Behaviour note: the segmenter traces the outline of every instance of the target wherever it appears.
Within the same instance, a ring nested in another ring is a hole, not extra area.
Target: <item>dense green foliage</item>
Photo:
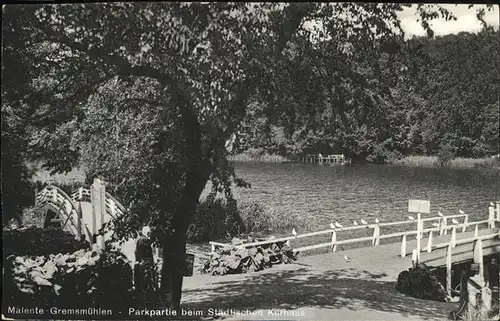
[[[210,259],[205,262],[202,272],[214,275],[220,275],[246,273],[251,272],[258,271],[272,267],[273,264],[290,263],[296,260],[296,256],[293,252],[291,248],[286,245],[285,242],[278,242],[250,248],[237,248],[237,244],[243,244],[241,240],[234,238],[232,242],[233,247],[218,248],[216,252],[211,255]],[[248,242],[255,242],[258,240],[252,239]]]
[[[52,254],[44,256],[11,256],[6,259],[5,270],[4,299],[7,306],[21,306],[27,308],[35,307],[42,308],[48,312],[50,307],[67,308],[87,308],[97,306],[104,308],[117,308],[132,304],[132,270],[130,264],[120,252],[110,249],[99,251],[86,250],[82,249],[70,254]]]
[[[410,268],[408,271],[404,271],[399,274],[397,284],[397,290],[402,293],[418,298],[439,301],[448,301],[449,299],[446,290],[436,276],[432,274],[429,268],[423,264],[419,264],[418,266]]]
[[[265,206],[255,201],[242,199],[231,199],[215,198],[210,196],[200,202],[195,215],[187,233],[187,240],[191,242],[210,241],[228,239],[245,235],[264,233],[269,232],[288,232],[294,227],[298,226],[307,227],[307,219],[295,213]]]
[[[188,241],[204,241],[215,240],[237,236],[245,232],[245,227],[239,214],[236,202],[233,200],[226,200],[218,198],[209,197],[198,205],[197,211],[187,232],[187,237]]]
[[[1,209],[2,221],[4,226],[12,219],[18,219],[24,207],[30,204],[33,199],[30,181],[31,172],[26,165],[27,138],[18,117],[13,116],[12,107],[6,102],[2,103],[1,116],[2,120],[1,151]]]
[[[20,256],[26,255],[29,256],[46,256],[55,253],[61,253],[65,254],[74,252],[80,249],[88,248],[88,243],[84,241],[77,241],[73,235],[58,228],[49,227],[49,228],[28,227],[11,230],[4,230],[3,234],[4,256],[7,257],[11,255]]]

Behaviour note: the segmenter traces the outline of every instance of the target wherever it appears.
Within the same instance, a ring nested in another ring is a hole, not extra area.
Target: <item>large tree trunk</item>
[[[201,170],[203,167],[195,170],[188,174],[188,180],[185,187],[182,201],[174,217],[172,234],[167,237],[164,242],[162,251],[163,255],[163,266],[162,270],[160,291],[167,300],[170,308],[177,310],[179,316],[182,289],[183,275],[185,268],[186,240],[186,233],[190,223],[195,213],[199,198],[208,180],[209,172]]]
[[[196,114],[192,108],[190,98],[186,90],[188,86],[182,81],[170,78],[153,72],[152,76],[165,84],[165,86],[175,83],[171,98],[179,108],[183,124],[183,130],[186,142],[187,177],[180,204],[174,214],[172,234],[167,237],[163,245],[163,263],[161,283],[161,291],[169,301],[169,306],[180,314],[180,303],[182,290],[183,272],[185,268],[186,234],[189,225],[195,213],[199,198],[208,180],[212,170],[210,160],[212,154],[217,144],[217,139],[208,148],[205,154],[203,153],[201,135],[201,127]],[[298,4],[290,6],[288,19],[285,23],[276,47],[276,52],[280,53],[293,33],[299,26],[301,21],[315,5],[307,4]],[[221,130],[221,135],[229,136],[245,115],[246,100],[249,94],[246,85],[241,87],[232,104],[232,108],[236,121],[230,124],[225,132]],[[132,71],[141,73],[141,69]],[[218,137],[220,143],[224,137]]]
[[[179,88],[175,100],[179,105],[183,123],[183,130],[186,141],[185,155],[187,164],[186,177],[186,181],[182,193],[180,202],[174,213],[171,233],[165,239],[163,246],[163,265],[160,290],[168,301],[169,307],[178,311],[178,315],[180,315],[180,303],[181,299],[183,275],[185,270],[186,234],[188,228],[196,211],[199,198],[209,178],[211,172],[210,151],[204,154],[202,149],[201,132],[201,127],[195,114],[190,105],[189,99],[185,94],[183,88]]]

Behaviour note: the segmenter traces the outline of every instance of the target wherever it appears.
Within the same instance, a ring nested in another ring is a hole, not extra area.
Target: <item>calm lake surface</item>
[[[281,164],[235,163],[236,173],[252,185],[251,189],[235,188],[236,197],[254,200],[273,207],[307,216],[310,226],[307,230],[327,229],[331,221],[337,221],[345,226],[352,225],[353,220],[364,219],[372,223],[377,217],[382,222],[405,220],[408,216],[408,199],[431,200],[431,214],[423,214],[423,217],[436,216],[439,210],[446,215],[457,214],[460,208],[469,215],[470,220],[487,219],[489,202],[500,200],[500,179],[498,169],[463,169],[451,168],[362,165],[338,166],[311,164]]]

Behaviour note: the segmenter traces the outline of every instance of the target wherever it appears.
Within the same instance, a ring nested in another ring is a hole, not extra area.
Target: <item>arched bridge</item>
[[[56,186],[51,185],[47,186],[41,191],[37,193],[34,211],[38,213],[42,220],[43,227],[52,226],[59,226],[64,230],[74,235],[78,238],[83,238],[92,245],[99,241],[98,238],[102,238],[102,242],[109,237],[110,231],[104,231],[106,226],[122,216],[127,212],[124,206],[111,195],[105,191],[102,181],[96,180],[90,188],[85,188],[81,187],[74,192],[70,196]]]

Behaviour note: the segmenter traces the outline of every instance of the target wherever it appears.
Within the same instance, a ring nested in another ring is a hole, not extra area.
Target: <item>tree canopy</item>
[[[311,147],[340,146],[353,155],[370,155],[376,143],[389,142],[402,150],[413,151],[420,138],[418,132],[435,131],[436,121],[424,126],[427,102],[443,101],[441,96],[429,97],[436,90],[432,83],[415,90],[409,60],[418,70],[426,57],[425,53],[414,58],[408,50],[398,13],[410,4],[318,3],[231,3],[152,2],[60,5],[11,5],[3,8],[4,51],[2,92],[7,106],[22,118],[29,157],[44,159],[46,167],[56,172],[66,171],[77,165],[83,165],[89,177],[102,176],[130,208],[132,215],[117,229],[120,236],[144,223],[153,224],[155,240],[163,245],[164,256],[169,263],[164,266],[163,287],[166,293],[173,293],[178,308],[182,278],[179,271],[185,252],[185,234],[194,214],[199,197],[209,179],[213,182],[213,191],[231,196],[231,183],[244,184],[236,175],[226,157],[247,139],[247,145],[271,133],[282,137],[284,152],[302,152]],[[436,18],[455,19],[447,10],[435,5],[416,5],[422,26],[432,35],[429,21]],[[484,142],[495,138],[494,128],[464,124],[458,135],[473,135],[484,130]],[[459,95],[449,101],[459,102],[465,108],[476,100],[462,96],[463,85],[457,80],[454,89]],[[462,124],[473,115],[474,111],[449,121]],[[495,104],[491,94],[481,102]],[[475,89],[490,93],[478,82]],[[486,59],[487,49],[476,55]],[[488,109],[481,104],[474,108]],[[487,37],[486,32],[477,37]]]

